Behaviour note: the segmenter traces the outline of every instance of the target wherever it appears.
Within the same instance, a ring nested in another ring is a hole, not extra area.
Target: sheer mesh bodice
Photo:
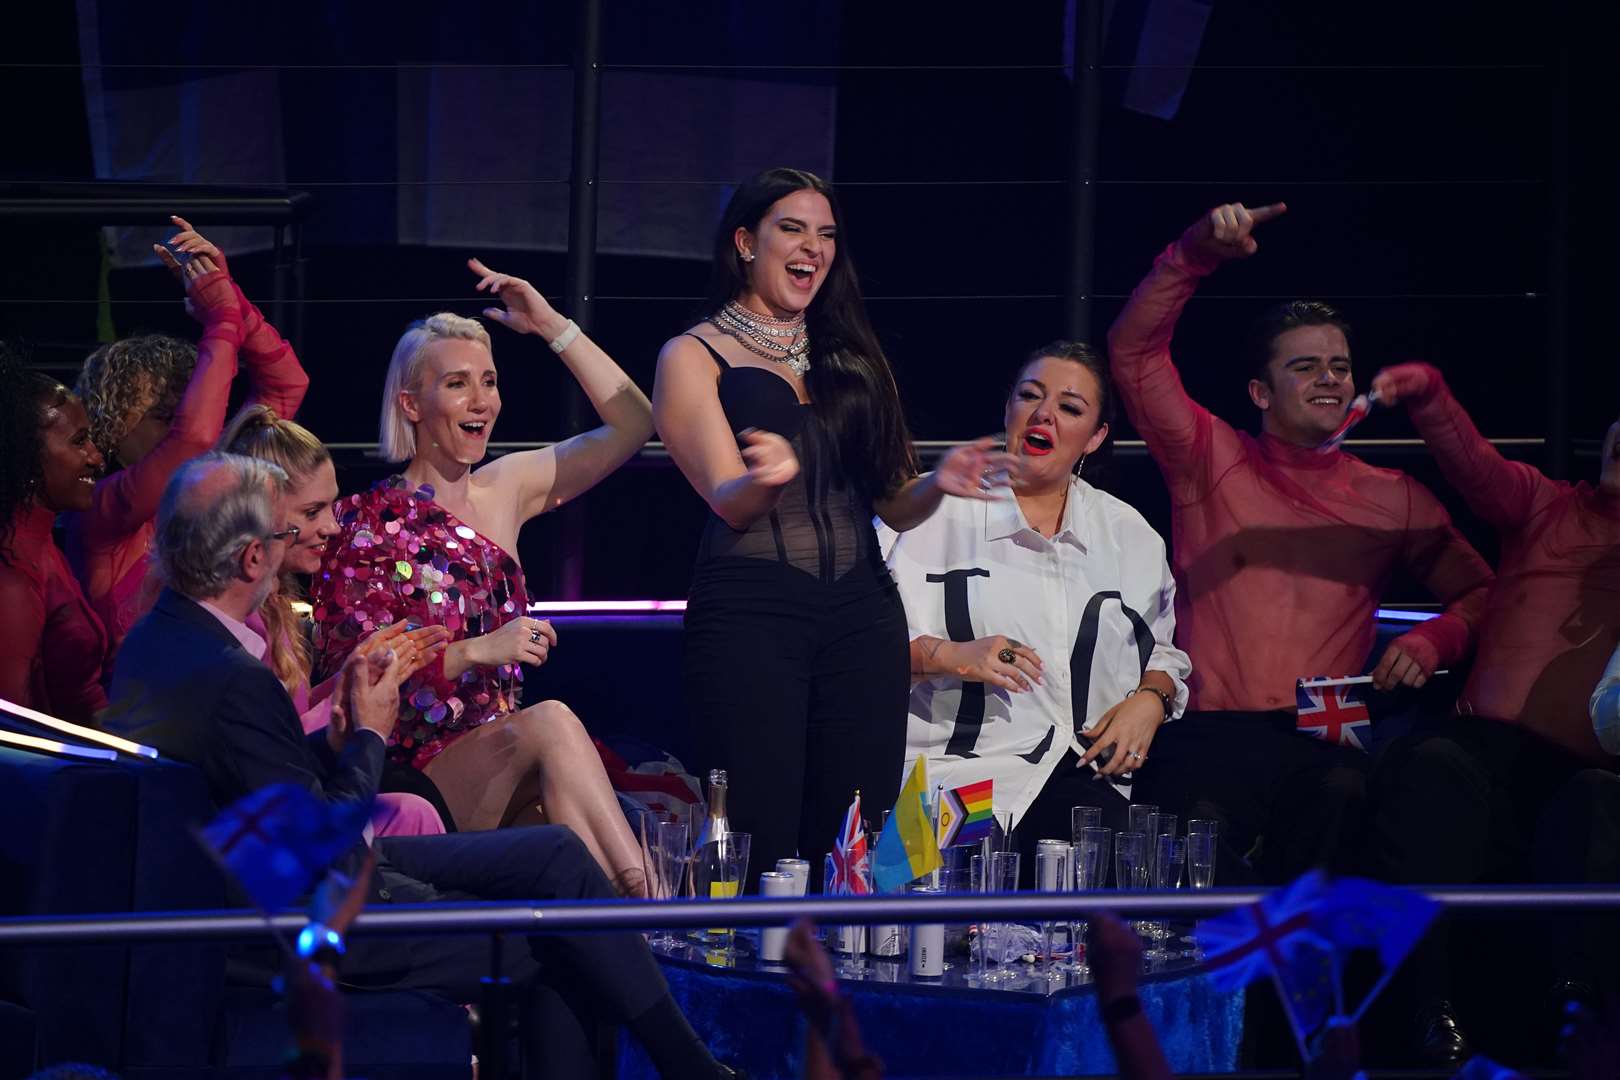
[[[779,434],[790,441],[801,464],[800,474],[784,488],[774,511],[740,532],[711,512],[700,546],[697,565],[728,557],[762,559],[787,564],[824,581],[837,581],[869,554],[875,542],[871,507],[848,483],[836,466],[836,457],[825,429],[810,406],[801,404],[788,381],[764,368],[732,367],[710,344],[690,334],[706,348],[720,368],[719,399],[735,434],[755,428]]]

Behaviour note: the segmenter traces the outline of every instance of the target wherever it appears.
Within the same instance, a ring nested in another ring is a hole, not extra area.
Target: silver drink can
[[[829,941],[834,952],[841,954],[856,955],[866,952],[867,926],[842,925],[833,927],[829,935]]]
[[[794,880],[794,890],[791,895],[806,896],[809,874],[809,864],[807,860],[795,858],[784,858],[778,860],[776,864],[776,872],[790,874]]]
[[[877,957],[898,958],[904,955],[906,950],[906,928],[896,924],[878,924],[870,927],[868,931],[868,945],[870,955]]]
[[[785,898],[795,896],[795,880],[789,872],[763,872],[760,876],[760,897],[765,898]],[[764,927],[760,935],[760,959],[769,962],[782,962],[787,938],[789,932],[786,927]]]
[[[914,976],[936,977],[944,974],[944,924],[923,924],[910,927],[910,968]],[[913,896],[941,896],[946,894],[943,888],[928,886],[916,886],[909,891]]]
[[[1037,890],[1044,892],[1066,891],[1061,876],[1069,865],[1072,857],[1072,846],[1066,841],[1055,839],[1043,839],[1038,841],[1038,851],[1057,851],[1064,857],[1060,860],[1048,859],[1043,861],[1037,858],[1037,866],[1040,878],[1037,882]]]

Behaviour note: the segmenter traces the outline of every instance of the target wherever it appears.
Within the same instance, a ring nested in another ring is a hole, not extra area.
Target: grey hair
[[[414,457],[416,449],[414,424],[405,413],[399,399],[401,392],[419,390],[422,362],[426,348],[436,341],[448,339],[470,340],[481,344],[492,353],[491,340],[485,327],[477,320],[441,311],[412,324],[401,337],[394,350],[386,376],[380,417],[379,450],[382,457],[389,462],[404,462]]]
[[[241,550],[253,541],[266,539],[276,529],[274,495],[287,487],[287,473],[272,462],[213,450],[186,463],[174,475],[164,490],[157,516],[155,542],[161,575],[168,585],[189,598],[208,598],[221,595],[237,575]],[[202,492],[197,489],[214,473],[227,470],[235,482],[224,488]]]

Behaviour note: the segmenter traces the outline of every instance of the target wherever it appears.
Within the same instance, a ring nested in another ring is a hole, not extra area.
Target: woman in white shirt
[[[1185,709],[1190,662],[1173,644],[1175,587],[1161,539],[1134,508],[1085,482],[1083,464],[1107,440],[1113,395],[1102,356],[1084,343],[1055,342],[1032,353],[1016,374],[1005,404],[1006,447],[1017,459],[1010,486],[992,501],[949,500],[930,520],[904,534],[883,536],[889,568],[900,588],[910,629],[913,688],[910,697],[906,769],[918,755],[927,755],[931,783],[952,788],[992,778],[995,816],[1013,825],[1028,881],[1038,839],[1070,837],[1070,807],[1101,806],[1105,824],[1123,828],[1132,774],[1148,760],[1157,727]]]

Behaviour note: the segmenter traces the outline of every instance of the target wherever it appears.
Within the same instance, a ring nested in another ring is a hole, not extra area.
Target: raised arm
[[[732,528],[740,532],[773,510],[784,486],[799,474],[799,461],[790,443],[779,434],[758,430],[745,432],[740,448],[719,400],[716,365],[699,343],[681,335],[667,342],[659,354],[653,398],[653,417],[664,444],[683,475],[716,514]]]
[[[1178,494],[1186,495],[1198,476],[1215,476],[1237,450],[1236,433],[1188,396],[1171,357],[1171,344],[1176,323],[1202,279],[1228,260],[1249,257],[1259,249],[1252,234],[1255,227],[1284,213],[1287,206],[1281,203],[1250,210],[1239,204],[1226,204],[1209,212],[1159,255],[1149,273],[1134,291],[1107,335],[1112,376],[1130,419]]]
[[[1470,653],[1494,576],[1488,564],[1456,529],[1443,506],[1418,482],[1407,477],[1408,513],[1403,560],[1410,572],[1446,607],[1438,617],[1419,624],[1390,643],[1371,675],[1378,690],[1400,685],[1421,687],[1437,668],[1457,663]]]
[[[97,483],[91,510],[84,516],[88,540],[94,545],[132,532],[154,517],[168,480],[181,465],[211,448],[223,429],[232,381],[236,373],[241,319],[235,291],[229,277],[203,256],[188,262],[184,271],[189,307],[204,326],[197,362],[165,436],[146,455]]]
[[[932,472],[907,479],[890,498],[876,502],[874,508],[884,523],[899,533],[914,528],[933,515],[946,495],[964,498],[989,499],[996,497],[994,487],[1004,487],[1016,481],[1021,462],[1016,455],[996,450],[994,438],[986,437],[953,448],[942,457]]]
[[[483,314],[520,333],[539,336],[557,352],[603,423],[598,427],[542,449],[506,455],[485,467],[486,474],[515,494],[522,522],[580,496],[618,468],[644,445],[653,432],[652,408],[647,398],[617,363],[571,321],[558,314],[538,291],[526,281],[490,270],[477,259],[470,259],[468,267],[481,276],[477,289],[499,298],[504,308],[487,308]]]
[[[238,284],[232,279],[240,315],[240,361],[247,371],[249,385],[246,405],[264,404],[286,420],[294,417],[308,389],[309,380],[292,348],[245,295]],[[159,253],[174,269],[175,265],[169,251],[211,260],[220,271],[228,276],[230,272],[224,252],[200,235],[186,219],[175,216],[170,219],[181,229]]]
[[[1544,499],[1556,492],[1556,485],[1529,464],[1507,461],[1479,432],[1469,416],[1450,391],[1441,373],[1429,364],[1411,363],[1390,367],[1378,373],[1371,384],[1383,405],[1404,403],[1413,422],[1447,478],[1476,514],[1498,528],[1514,528],[1526,523]]]

